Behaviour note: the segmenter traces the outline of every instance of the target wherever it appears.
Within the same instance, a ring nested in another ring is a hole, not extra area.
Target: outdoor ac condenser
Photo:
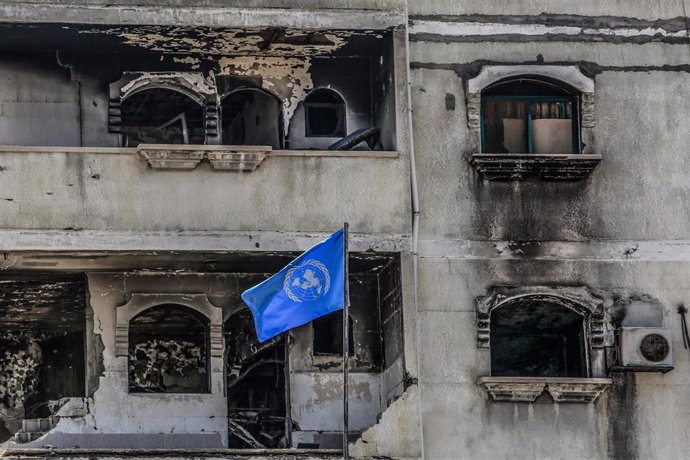
[[[667,372],[673,369],[672,362],[672,340],[670,328],[652,327],[623,327],[618,330],[619,340],[619,364],[615,370],[630,371]]]

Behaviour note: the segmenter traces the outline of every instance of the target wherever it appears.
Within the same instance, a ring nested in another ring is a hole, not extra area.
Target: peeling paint
[[[195,69],[199,69],[201,60],[200,59],[195,57],[187,56],[188,57],[181,58],[177,57],[173,57],[173,62],[177,63],[186,64],[190,65],[190,68]]]
[[[253,54],[258,53],[265,56],[317,55],[331,53],[345,44],[347,39],[355,34],[377,36],[373,32],[331,31],[325,32],[309,30],[276,28],[261,28],[227,29],[147,26],[132,27],[94,28],[78,31],[84,34],[100,34],[117,36],[126,44],[151,51],[167,53],[189,53],[226,56]]]

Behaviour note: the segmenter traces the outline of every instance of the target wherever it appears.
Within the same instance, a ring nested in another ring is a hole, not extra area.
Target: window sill
[[[522,180],[528,177],[537,177],[543,180],[574,181],[583,179],[593,171],[596,166],[602,159],[601,155],[595,154],[497,154],[485,153],[483,154],[473,154],[470,163],[486,178],[493,181]]]
[[[204,160],[208,160],[214,170],[242,172],[250,172],[256,170],[267,157],[339,157],[362,158],[396,158],[400,155],[395,151],[362,151],[312,150],[274,150],[269,146],[205,145],[178,145],[156,144],[141,144],[136,149],[137,153],[148,162],[152,169],[163,170],[193,170]]]
[[[272,150],[270,146],[225,146],[191,145],[140,144],[137,148],[138,154],[145,159],[153,169],[164,169],[187,170],[195,169],[202,160],[207,159],[215,170],[247,172],[256,170]]]
[[[608,378],[579,378],[557,377],[480,377],[478,384],[484,386],[495,402],[532,402],[546,390],[556,403],[564,402],[591,403],[612,384],[612,380]]]

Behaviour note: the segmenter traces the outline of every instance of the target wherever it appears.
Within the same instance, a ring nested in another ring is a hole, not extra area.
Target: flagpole
[[[344,460],[349,460],[349,447],[348,442],[349,424],[348,389],[349,363],[349,308],[350,304],[349,289],[349,225],[346,221],[343,226],[344,246],[344,292],[343,315],[343,456]]]

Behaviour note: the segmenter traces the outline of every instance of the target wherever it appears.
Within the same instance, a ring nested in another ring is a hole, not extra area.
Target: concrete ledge
[[[532,402],[546,390],[556,402],[560,403],[564,402],[591,403],[612,384],[612,379],[608,378],[525,377],[483,377],[478,380],[478,384],[484,386],[495,402]]]
[[[239,251],[258,252],[274,251],[281,252],[302,252],[329,236],[329,232],[286,232],[270,231],[226,232],[180,232],[118,231],[83,230],[74,231],[62,230],[0,230],[0,246],[4,252],[27,251],[50,251],[51,253],[69,251],[112,251],[120,253],[128,251],[210,251],[235,252]],[[350,247],[353,252],[371,251],[376,252],[400,252],[409,251],[411,247],[410,236],[405,234],[351,234]],[[10,256],[4,259],[0,258],[0,269],[11,263]]]
[[[201,161],[205,160],[209,161],[215,170],[242,172],[250,172],[256,170],[261,163],[272,150],[271,146],[245,146],[229,145],[225,146],[203,145],[177,145],[155,144],[142,144],[137,147],[138,154],[147,161],[150,166],[154,169],[195,169]]]
[[[399,158],[399,151],[368,151],[310,150],[271,150],[267,147],[257,146],[200,145],[193,148],[187,145],[170,145],[156,144],[154,150],[186,151],[195,150],[213,154],[230,152],[247,151],[266,151],[267,157],[320,157],[343,158]],[[141,150],[150,150],[153,144],[143,144],[136,148],[102,147],[44,146],[30,146],[0,145],[0,160],[3,154],[15,154],[19,153],[36,154],[62,154],[77,155],[81,154],[140,155]]]
[[[203,457],[212,459],[216,458],[221,459],[252,457],[278,457],[286,460],[314,458],[322,459],[331,458],[342,458],[342,451],[330,449],[326,450],[308,449],[86,449],[19,448],[9,449],[0,453],[0,457],[7,458],[95,458],[103,459],[112,458],[143,457],[147,458],[186,459]]]
[[[591,172],[602,159],[601,155],[595,154],[473,154],[470,163],[486,178],[491,181],[506,180],[521,180],[531,176],[535,176],[544,180],[572,181],[584,179]]]
[[[393,0],[374,2],[364,0],[352,1],[339,8],[340,3],[320,4],[297,2],[291,8],[284,0],[281,8],[257,2],[238,7],[236,2],[232,6],[204,5],[193,6],[176,4],[171,5],[171,1],[148,2],[144,5],[106,3],[96,4],[92,2],[63,0],[59,3],[5,3],[0,9],[0,22],[21,23],[111,24],[128,25],[163,25],[203,27],[289,27],[311,29],[322,29],[379,30],[404,25],[406,20],[402,4]]]

